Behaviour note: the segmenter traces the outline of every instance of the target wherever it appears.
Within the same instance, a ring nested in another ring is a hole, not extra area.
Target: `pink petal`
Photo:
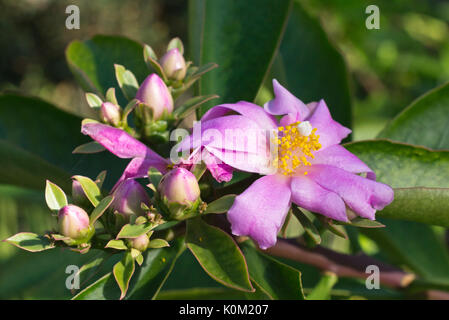
[[[248,236],[255,240],[261,249],[266,249],[274,245],[277,240],[277,234],[282,226],[290,206],[290,201],[291,193],[288,179],[279,175],[265,176],[257,180],[246,190],[236,198],[232,207],[228,212],[227,217],[231,224],[232,234],[242,236]]]
[[[320,100],[316,106],[311,108],[311,115],[305,120],[310,121],[313,128],[317,128],[316,134],[320,136],[319,141],[323,148],[333,145],[338,144],[351,132],[351,130],[341,125],[337,122],[332,119],[331,115],[327,106],[324,101],[325,100]]]
[[[346,213],[346,207],[344,202],[339,195],[331,191],[325,189],[308,177],[303,175],[300,175],[292,179],[291,185],[292,201],[299,206],[307,210],[317,213],[319,213],[330,218],[341,221],[348,221]]]
[[[86,135],[88,135],[93,139],[102,145],[113,154],[121,158],[147,157],[148,158],[159,159],[162,163],[166,160],[147,147],[146,145],[134,138],[123,130],[99,123],[87,123],[82,126],[81,132]]]
[[[225,104],[216,106],[211,109],[202,116],[201,121],[207,121],[216,118],[224,116],[230,112],[234,111],[239,113],[243,116],[248,118],[256,122],[261,128],[268,129],[277,129],[277,121],[273,116],[269,114],[261,107],[252,103],[241,101],[234,104]]]
[[[370,179],[375,180],[375,175],[373,171],[364,163],[356,156],[350,152],[340,145],[335,145],[322,149],[314,153],[315,158],[309,161],[313,164],[322,164],[337,167],[346,171],[354,173],[368,173],[367,176]]]
[[[337,193],[353,211],[362,217],[374,220],[376,210],[381,210],[393,201],[394,193],[392,189],[388,185],[365,178],[336,167],[325,165],[313,165],[308,170],[308,176],[325,189]]]
[[[276,79],[273,79],[273,87],[275,98],[264,105],[265,111],[273,115],[295,114],[299,113],[301,120],[308,116],[309,112],[310,112],[306,105],[302,101],[297,98],[281,85],[279,83]]]

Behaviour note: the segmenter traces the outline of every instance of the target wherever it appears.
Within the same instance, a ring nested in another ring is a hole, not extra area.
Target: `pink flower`
[[[205,150],[217,160],[233,168],[264,175],[238,196],[228,213],[233,235],[251,236],[263,250],[276,244],[278,233],[283,224],[292,202],[303,208],[326,216],[339,221],[347,221],[346,206],[362,217],[374,220],[376,210],[380,210],[393,201],[393,190],[387,185],[375,181],[375,175],[369,167],[339,144],[351,131],[333,120],[324,100],[306,105],[290,93],[275,80],[273,80],[275,98],[267,103],[263,109],[251,103],[241,102],[216,106],[208,111],[202,118],[200,134],[193,134],[185,139],[178,150]],[[230,129],[240,132],[230,139],[225,131]],[[274,140],[267,137],[267,131],[277,132]],[[269,144],[276,145],[274,157]],[[277,122],[275,116],[284,116]],[[366,178],[359,175],[366,172]]]

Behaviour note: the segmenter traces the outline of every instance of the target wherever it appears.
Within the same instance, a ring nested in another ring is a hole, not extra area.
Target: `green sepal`
[[[52,211],[56,213],[63,207],[67,205],[68,205],[67,197],[64,192],[60,187],[53,183],[48,180],[46,181],[45,196],[45,197],[47,205]]]
[[[123,94],[127,100],[130,100],[134,98],[139,88],[139,85],[136,78],[133,73],[129,70],[127,70],[124,66],[117,64],[114,65],[117,82],[123,93]]]
[[[99,109],[101,106],[103,102],[101,98],[95,94],[93,93],[86,93],[85,95],[88,105],[93,109]]]
[[[71,177],[76,180],[80,183],[83,190],[86,196],[95,208],[100,202],[101,196],[101,192],[98,186],[94,181],[87,177],[86,177],[78,175]]]

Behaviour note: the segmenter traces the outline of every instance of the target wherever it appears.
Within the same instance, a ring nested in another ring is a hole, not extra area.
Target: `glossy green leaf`
[[[119,250],[127,250],[128,248],[124,242],[123,240],[113,240],[115,239],[111,240],[106,244],[105,248],[111,248]]]
[[[115,90],[115,88],[111,87],[113,88],[109,88],[106,93],[106,99],[107,101],[112,103],[116,105],[119,105],[118,101],[116,97]]]
[[[220,229],[204,222],[199,218],[187,220],[187,227],[186,244],[203,268],[212,278],[226,286],[236,289],[250,292],[254,291],[250,281],[247,267],[244,256],[232,238],[226,233]]]
[[[90,224],[93,225],[103,214],[111,204],[113,202],[114,198],[115,197],[111,195],[102,199],[95,208],[92,212],[90,216]]]
[[[54,248],[54,246],[51,242],[49,238],[34,233],[26,232],[22,232],[3,240],[21,249],[32,252],[38,252]]]
[[[67,198],[64,192],[60,187],[53,183],[47,180],[46,183],[45,196],[46,202],[49,208],[54,211],[59,211],[60,209],[68,204]]]
[[[379,181],[386,183],[396,188],[411,188],[399,191],[397,199],[398,203],[384,209],[389,218],[395,217],[402,218],[405,213],[403,206],[397,211],[392,209],[399,207],[404,197],[427,197],[431,191],[426,188],[449,188],[449,151],[432,151],[425,148],[383,140],[350,143],[346,145],[347,149],[362,159],[377,175]],[[364,228],[359,230],[374,240],[392,262],[407,266],[418,274],[428,279],[449,282],[449,256],[446,249],[433,230],[428,226],[416,222],[387,219],[379,220],[387,227],[374,229]],[[418,221],[432,220],[436,223],[434,218],[424,217],[429,213],[425,210],[420,212],[410,212],[408,218]],[[442,201],[432,204],[443,210],[446,202]],[[383,211],[379,211],[376,216],[382,217]],[[431,212],[439,209],[429,208]],[[444,224],[445,219],[437,222]],[[422,192],[419,196],[417,192]]]
[[[169,245],[169,244],[166,240],[162,239],[153,239],[150,241],[149,248],[159,248],[168,247]]]
[[[188,100],[183,104],[175,109],[173,113],[173,114],[181,119],[184,118],[201,106],[202,104],[207,102],[208,101],[213,99],[218,98],[218,96],[213,94],[210,95],[194,97]]]
[[[167,51],[177,48],[181,54],[184,54],[184,47],[182,42],[178,37],[174,37],[169,43],[167,47]]]
[[[72,152],[72,153],[77,154],[89,154],[101,152],[106,150],[102,145],[95,141],[93,141],[81,145],[75,148]]]
[[[304,296],[301,281],[301,272],[270,257],[260,252],[246,241],[241,246],[247,262],[252,282],[257,284],[265,294],[269,296],[270,299],[284,299],[303,300]]]
[[[305,103],[324,99],[330,110],[334,119],[347,127],[351,127],[351,99],[349,83],[349,75],[343,57],[330,41],[318,20],[310,15],[301,5],[299,1],[295,1],[285,34],[281,44],[277,63],[280,65],[281,73],[274,71],[274,75],[282,85]]]
[[[100,202],[101,196],[101,192],[97,185],[94,181],[87,177],[86,177],[78,175],[71,177],[76,180],[80,183],[83,190],[86,196],[95,208]]]
[[[142,56],[143,46],[139,43],[124,37],[98,35],[86,41],[72,41],[66,50],[66,58],[70,69],[84,89],[95,93],[101,97],[105,95],[107,89],[113,87],[117,89],[119,88],[115,78],[114,64],[119,64],[134,73],[139,83],[149,74]],[[118,98],[119,102],[124,102],[121,92]]]
[[[307,297],[308,300],[330,300],[331,296],[331,292],[333,287],[337,283],[338,279],[337,275],[329,272],[324,274],[317,285]]]
[[[421,96],[391,121],[387,126],[379,135],[380,138],[388,138],[397,141],[425,146],[434,149],[449,149],[449,125],[448,121],[449,109],[449,83],[447,83]]]
[[[263,0],[230,1],[224,0],[206,1],[202,0],[192,0],[189,4],[189,32],[191,52],[195,65],[200,65],[211,62],[217,63],[219,68],[204,75],[200,80],[199,89],[200,95],[213,94],[218,94],[221,98],[214,101],[214,105],[224,102],[235,102],[240,100],[253,101],[266,75],[280,41],[292,3],[292,0],[281,0],[277,1]],[[202,114],[210,108],[213,104],[207,103],[200,108]]]
[[[316,245],[321,243],[321,237],[319,232],[316,228],[312,221],[299,209],[295,206],[292,206],[292,212],[301,224],[304,229],[305,232],[308,236],[313,242]]]
[[[228,211],[232,206],[234,202],[236,195],[232,194],[230,194],[222,197],[218,199],[213,201],[207,205],[206,211],[204,212],[205,214],[214,213],[219,213],[217,214],[223,213],[227,213]]]

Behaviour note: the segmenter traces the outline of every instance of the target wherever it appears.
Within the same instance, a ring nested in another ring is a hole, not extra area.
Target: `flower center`
[[[313,153],[321,148],[321,144],[319,142],[319,135],[315,135],[316,128],[313,129],[308,120],[303,122],[296,122],[284,127],[278,127],[278,136],[275,142],[278,147],[278,152],[277,156],[274,160],[274,165],[277,167],[278,171],[284,175],[292,175],[299,166],[310,166],[311,164],[308,158],[315,158]],[[307,176],[307,170],[303,173]]]

